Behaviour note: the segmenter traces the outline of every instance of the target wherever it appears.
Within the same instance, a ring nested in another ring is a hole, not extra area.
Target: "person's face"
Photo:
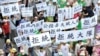
[[[38,21],[38,17],[36,17],[35,16],[34,21]]]

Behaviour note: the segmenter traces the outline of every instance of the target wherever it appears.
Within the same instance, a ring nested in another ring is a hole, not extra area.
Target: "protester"
[[[10,51],[11,52],[7,55],[10,56],[17,56],[17,52],[16,48],[11,48]]]
[[[6,42],[3,47],[4,52],[4,56],[8,56],[9,52],[10,54],[10,49],[13,47],[11,42],[10,39],[7,39]]]
[[[5,18],[4,20],[3,18],[3,23],[2,27],[5,40],[5,43],[7,39],[11,39],[10,38],[9,36],[11,31],[10,30],[10,24],[8,19],[10,18],[6,17]]]
[[[78,52],[78,56],[89,56],[85,46],[81,46],[79,51]]]
[[[10,26],[11,30],[10,37],[13,42],[14,42],[13,37],[16,37],[17,36],[16,23],[16,19],[13,14],[12,16],[11,14],[10,21]]]
[[[5,56],[93,56],[100,56],[100,36],[100,32],[96,33],[94,29],[98,22],[95,20],[98,20],[100,15],[99,16],[100,7],[99,9],[100,1],[98,0],[33,0],[19,0],[16,2],[8,1],[12,3],[6,3],[7,1],[3,4],[0,0],[0,21],[0,39],[3,35],[3,37],[5,41],[4,45],[3,50],[0,50],[0,55]],[[27,7],[31,7],[31,9],[27,9],[22,11],[22,8],[29,8]],[[15,3],[17,4],[18,2],[18,6],[16,5],[15,7]],[[49,34],[43,34],[46,33],[49,32]],[[27,22],[32,22],[28,24],[27,23]],[[98,17],[93,17],[96,15]],[[23,16],[23,14],[25,15],[27,16]],[[25,26],[22,28],[20,27]],[[31,11],[32,9],[33,11],[33,12]],[[15,43],[12,42],[15,41]],[[15,45],[13,46],[12,46],[13,44]],[[2,23],[3,21],[3,25]],[[92,27],[93,29],[91,29]],[[1,44],[0,46],[2,46]],[[31,15],[33,16],[30,16]],[[2,18],[3,17],[5,18]],[[16,43],[16,46],[15,44]]]
[[[98,42],[94,45],[93,50],[93,56],[100,56],[100,42]]]

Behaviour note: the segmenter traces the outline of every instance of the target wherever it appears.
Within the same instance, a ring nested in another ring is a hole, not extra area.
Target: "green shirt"
[[[79,21],[78,24],[77,29],[80,30],[82,29],[81,21]]]
[[[79,0],[78,1],[78,3],[83,6],[87,5],[86,4],[85,1]]]
[[[64,8],[66,5],[66,0],[57,0],[57,4],[58,4],[60,8]]]
[[[53,22],[54,21],[53,16],[48,16],[50,17],[47,17],[46,21],[49,22]]]

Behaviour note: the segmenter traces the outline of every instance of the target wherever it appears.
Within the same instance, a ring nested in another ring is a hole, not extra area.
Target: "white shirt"
[[[66,45],[61,45],[61,51],[63,54],[63,56],[68,56],[69,50],[67,43]]]
[[[44,49],[43,52],[42,51],[41,53],[39,49],[38,56],[45,56],[46,52]]]
[[[77,56],[77,52],[80,50],[80,46],[82,45],[76,44],[75,49],[75,55]]]

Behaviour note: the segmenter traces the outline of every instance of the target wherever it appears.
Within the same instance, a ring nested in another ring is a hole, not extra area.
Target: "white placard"
[[[14,40],[18,48],[19,47],[22,45],[22,41],[20,37],[15,37]]]
[[[29,41],[29,37],[27,36],[32,35],[34,34],[24,34],[26,35],[19,36],[14,38],[15,44],[16,42],[17,47],[19,47],[23,45],[29,45],[29,47],[31,47]]]
[[[63,21],[64,21],[64,18],[66,13],[64,12],[66,12],[66,8],[58,8],[58,22]]]
[[[33,15],[33,8],[31,7],[25,7],[21,9],[22,16],[25,17],[32,17]]]
[[[44,22],[43,25],[43,31],[49,31],[51,29],[55,29],[53,28],[58,29],[68,29],[76,27],[78,25],[78,21],[77,23],[78,19],[72,19],[70,20],[59,22],[52,22],[54,23],[48,22]]]
[[[74,8],[72,7],[68,7],[67,9],[66,7],[66,12],[65,17],[66,19],[70,19],[74,17]]]
[[[37,11],[41,11],[46,10],[47,4],[46,2],[44,2],[36,4]]]
[[[0,6],[2,15],[4,16],[8,16],[20,13],[19,7],[18,3],[13,3],[15,4],[9,4]]]
[[[82,11],[82,6],[81,5],[78,5],[73,7],[74,9],[74,14],[78,13]]]
[[[85,18],[81,19],[82,28],[87,28],[92,27],[96,25],[97,25],[97,20],[98,22],[97,17],[97,15],[92,16],[94,17]]]
[[[56,34],[56,42],[68,42],[81,40],[94,38],[94,34],[95,32],[94,28],[90,28],[86,29],[80,30],[66,31],[58,32]]]
[[[74,8],[72,7],[67,7],[65,8],[58,8],[58,21],[64,21],[66,19],[72,19],[74,16]]]
[[[14,2],[18,2],[18,0],[0,0],[0,4],[9,3]]]
[[[36,35],[29,35],[29,39],[31,44],[31,46],[37,46],[49,44],[51,43],[51,38],[48,32],[44,33]]]
[[[56,10],[56,6],[50,5],[47,7],[46,8],[46,14],[44,15],[49,16],[55,16]]]
[[[33,22],[31,25],[31,27],[34,27],[36,29],[41,29],[43,25],[44,21],[45,20],[39,20],[41,21]]]

